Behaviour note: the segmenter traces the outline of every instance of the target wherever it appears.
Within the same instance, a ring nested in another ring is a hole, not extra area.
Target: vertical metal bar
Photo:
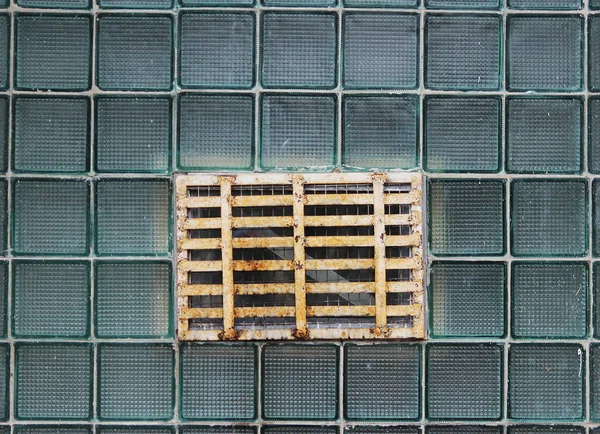
[[[232,223],[232,200],[231,191],[232,177],[220,177],[221,211],[221,239],[223,296],[223,332],[222,339],[227,340],[231,340],[236,339],[237,335],[234,328],[234,282],[233,278]]]
[[[423,255],[422,205],[422,173],[414,174],[411,180],[411,191],[419,199],[411,204],[411,214],[412,222],[411,227],[412,235],[417,235],[419,238],[419,243],[412,247],[412,257],[418,264],[418,268],[412,269],[411,274],[412,272],[411,281],[422,282],[421,289],[413,294],[413,303],[421,305],[420,314],[413,317],[413,333],[416,338],[425,338],[425,315],[424,292],[425,284],[424,286]]]
[[[374,241],[375,273],[375,299],[376,313],[375,321],[376,323],[375,334],[385,334],[387,330],[386,293],[386,272],[385,249],[385,216],[384,193],[384,187],[385,177],[381,174],[373,174],[373,185]]]
[[[176,178],[177,220],[177,263],[187,259],[187,250],[181,248],[181,244],[187,237],[187,231],[184,229],[188,211],[185,202],[187,195],[187,185],[185,176],[179,176]],[[178,316],[178,335],[181,340],[186,340],[189,328],[188,320],[180,314]],[[188,273],[181,270],[177,272],[177,286],[178,290],[188,283]],[[178,310],[180,313],[188,307],[188,297],[178,294]]]
[[[308,338],[306,314],[306,286],[305,263],[305,245],[304,222],[304,178],[300,175],[293,175],[293,209],[294,221],[293,225],[294,237],[294,265],[295,299],[296,329],[294,334],[296,338]]]

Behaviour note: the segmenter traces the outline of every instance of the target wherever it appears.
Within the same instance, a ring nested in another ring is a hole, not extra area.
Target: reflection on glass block
[[[433,9],[499,9],[503,3],[500,0],[424,0],[425,7]]]
[[[22,7],[29,8],[36,8],[67,9],[86,9],[90,8],[90,0],[16,0],[15,3]]]
[[[427,426],[425,432],[427,434],[460,434],[464,433],[475,434],[502,434],[504,431],[502,426],[482,426],[464,425],[459,426]]]
[[[590,383],[590,419],[594,421],[600,420],[600,348],[599,344],[592,344],[590,347],[590,376],[591,374]]]
[[[179,430],[180,434],[256,434],[256,429],[252,427],[232,426],[221,426],[223,427],[215,426],[181,426]]]
[[[270,426],[266,426],[262,429],[262,433],[267,434],[338,434],[337,428],[332,426]]]
[[[553,425],[549,426],[508,426],[508,434],[585,434],[585,428],[577,426],[568,426]]]
[[[5,421],[9,419],[9,405],[10,400],[9,385],[9,381],[11,376],[10,369],[10,346],[7,344],[0,344],[0,420]],[[7,433],[10,433],[10,429]]]
[[[101,8],[130,9],[169,9],[173,7],[173,0],[98,0],[98,3]]]
[[[70,425],[66,426],[62,425],[22,425],[20,426],[15,426],[14,431],[15,434],[92,434],[93,430],[92,426],[82,425]]]
[[[9,100],[8,96],[0,97],[0,172],[6,172],[8,164],[8,134],[10,126],[9,123]]]
[[[552,10],[574,10],[582,8],[582,0],[508,0],[508,7],[516,9],[528,9],[533,10],[537,9]]]
[[[106,426],[97,426],[96,431],[97,434],[175,434],[175,427],[171,426],[116,426],[108,425]]]

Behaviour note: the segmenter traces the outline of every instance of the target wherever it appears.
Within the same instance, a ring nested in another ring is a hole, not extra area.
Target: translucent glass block
[[[179,0],[179,3],[184,7],[209,6],[220,7],[218,6],[227,7],[238,6],[242,7],[246,6],[249,7],[254,6],[255,2],[254,0]]]
[[[594,421],[600,421],[600,348],[599,344],[592,344],[590,347],[590,399],[590,419]]]
[[[175,434],[175,427],[171,426],[114,426],[97,426],[96,431],[97,434]]]
[[[41,90],[62,90],[81,91],[89,89],[91,84],[91,60],[92,20],[91,16],[49,15],[42,15],[16,14],[15,19],[16,28],[15,63],[15,84],[18,89]]]
[[[343,0],[344,6],[347,7],[353,7],[360,8],[358,7],[373,8],[416,8],[418,5],[418,0]]]
[[[345,345],[345,392],[345,415],[348,420],[362,420],[407,419],[416,420],[420,419],[420,389],[421,377],[420,372],[421,346],[393,344],[389,345]]]
[[[125,97],[101,97],[96,100],[96,159],[96,170],[100,172],[155,172],[164,173],[169,170],[171,158],[172,118],[171,99],[167,97],[149,98],[137,96],[133,98]]]
[[[582,147],[583,101],[579,98],[508,98],[507,103],[507,140],[507,168],[508,172],[525,173],[576,173],[582,171]]]
[[[587,265],[583,263],[513,263],[512,270],[512,292],[511,301],[512,335],[517,338],[585,338],[588,334],[588,298],[589,286]]]
[[[180,57],[179,78],[181,87],[253,88],[254,80],[255,59],[254,55],[255,13],[209,13],[184,13],[180,15],[179,30],[179,43]]]
[[[351,96],[343,99],[343,138],[342,161],[345,166],[357,168],[400,168],[407,169],[417,166],[418,142],[418,99],[413,96],[399,96]]]
[[[257,430],[253,427],[231,426],[220,426],[222,427],[214,426],[181,426],[179,430],[180,434],[255,434]]]
[[[590,15],[588,19],[588,81],[589,90],[596,91],[600,90],[600,18],[596,15]]]
[[[4,179],[0,179],[0,256],[5,256],[7,253],[7,237],[8,211],[7,197],[8,193],[7,181]],[[13,220],[15,217],[13,215]]]
[[[90,191],[88,182],[76,180],[60,180],[20,179],[13,182],[13,249],[16,254],[88,255],[89,251],[89,211]]]
[[[10,105],[8,97],[4,97],[0,96],[0,172],[6,172],[8,164],[8,131],[10,127],[9,122],[9,105]]]
[[[497,420],[502,417],[503,361],[503,347],[499,345],[472,345],[434,344],[427,346],[426,353],[427,366],[426,371],[426,414],[429,419],[480,419]]]
[[[5,421],[9,420],[9,404],[10,400],[9,383],[11,375],[10,370],[10,346],[7,344],[0,344],[0,420]],[[10,428],[6,433],[10,433]]]
[[[97,83],[100,88],[106,90],[170,90],[173,83],[172,53],[173,40],[172,19],[169,15],[131,16],[101,15],[98,21],[97,62]]]
[[[19,426],[15,426],[14,431],[15,434],[92,434],[93,430],[92,426],[84,425],[23,425]],[[9,432],[5,434],[10,434],[10,430]]]
[[[427,434],[459,434],[463,433],[482,434],[502,434],[504,431],[502,426],[478,426],[462,425],[460,426],[427,426],[425,432]]]
[[[8,72],[10,63],[9,60],[10,54],[9,50],[10,40],[10,16],[7,14],[0,14],[0,89],[7,89],[9,86],[9,72]]]
[[[10,4],[10,0],[0,0],[0,7],[3,8],[8,8]]]
[[[600,0],[588,0],[588,5],[589,9],[594,10],[600,9]]]
[[[515,9],[525,9],[534,10],[538,9],[553,10],[576,10],[582,8],[582,0],[508,0],[508,7]]]
[[[174,376],[175,358],[172,344],[101,344],[98,348],[98,414],[101,419],[122,420],[167,420],[173,417],[175,393],[175,380]]]
[[[96,188],[96,252],[100,255],[118,255],[122,254],[139,255],[166,255],[171,249],[171,189],[169,180],[103,180],[97,181]]]
[[[89,140],[90,100],[86,98],[50,97],[16,97],[14,103],[13,169],[18,172],[69,172],[82,173],[89,171]]]
[[[254,97],[250,95],[200,95],[184,94],[179,98],[178,167],[185,170],[202,169],[228,169],[248,170],[253,167],[254,119]]]
[[[424,0],[425,7],[433,9],[500,9],[502,2],[499,0]]]
[[[338,434],[338,430],[337,427],[329,426],[267,426],[262,429],[262,433],[267,434]]]
[[[419,20],[418,15],[410,14],[386,13],[346,13],[343,17],[343,33],[342,37],[343,49],[342,57],[343,69],[342,78],[344,87],[349,89],[370,88],[414,88],[418,86],[419,51],[418,47],[419,33]]]
[[[336,143],[336,101],[334,96],[305,96],[267,95],[262,97],[260,161],[262,167],[268,169],[283,170],[287,168],[302,169],[327,169],[335,165]]]
[[[501,99],[497,97],[480,98],[446,97],[431,97],[424,100],[424,160],[427,170],[437,172],[494,172],[499,170],[499,164],[501,141],[501,121],[502,114]]]
[[[62,337],[83,338],[89,335],[90,266],[88,262],[26,261],[14,261],[13,266],[13,312],[12,317],[13,325],[12,332],[15,337]]]
[[[504,193],[505,187],[503,181],[471,180],[460,181],[442,180],[432,180],[429,185],[429,238],[430,248],[433,253],[439,255],[501,255],[505,252],[504,241]]]
[[[594,337],[600,337],[600,262],[598,262],[593,265],[593,294],[594,299],[593,306],[593,315]]]
[[[262,356],[263,376],[263,418],[268,419],[284,419],[299,420],[303,419],[322,420],[333,420],[337,418],[338,400],[338,347],[333,345],[268,345],[263,348]],[[292,433],[305,431],[288,431]]]
[[[3,338],[7,336],[7,319],[8,311],[7,313],[8,290],[8,262],[0,262],[0,338]]]
[[[96,336],[104,338],[149,338],[168,337],[172,335],[173,327],[171,318],[172,302],[171,263],[165,262],[103,262],[96,262],[95,269],[95,316]]]
[[[31,8],[71,9],[86,9],[90,8],[91,4],[90,0],[16,0],[15,3],[22,7]]]
[[[508,434],[585,434],[585,428],[577,426],[567,426],[553,425],[551,426],[512,426],[508,427]]]
[[[594,174],[600,174],[600,98],[590,98],[588,100],[588,170]]]
[[[415,426],[381,426],[383,427],[375,426],[347,426],[344,430],[344,434],[420,434],[422,430]]]
[[[586,221],[587,199],[587,185],[585,181],[575,181],[545,180],[541,181],[519,180],[511,184],[512,197],[511,206],[511,222],[512,254],[518,256],[581,256],[586,254],[588,250]]]
[[[501,84],[501,72],[502,22],[500,16],[492,16],[458,15],[454,16],[442,15],[428,15],[426,19],[425,32],[425,86],[432,89],[465,90],[497,90]]]
[[[593,197],[593,250],[593,256],[600,256],[600,183],[598,180],[594,180],[592,189]]]
[[[92,418],[92,395],[93,355],[92,346],[88,344],[18,344],[14,347],[16,352],[15,383],[15,416],[19,419],[33,419],[62,420],[75,419],[86,420]]]
[[[583,45],[583,18],[578,16],[523,16],[517,15],[508,17],[507,28],[507,85],[510,90],[517,91],[572,91],[581,89],[583,77],[582,69],[583,65],[582,51]]]
[[[261,75],[263,87],[326,88],[332,88],[336,86],[337,71],[336,66],[337,40],[337,13],[278,13],[268,12],[262,15],[261,45],[262,67]]]
[[[173,0],[98,0],[98,3],[101,8],[128,9],[171,9],[173,6]]]

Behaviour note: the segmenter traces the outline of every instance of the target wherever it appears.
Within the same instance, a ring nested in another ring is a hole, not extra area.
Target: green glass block
[[[8,206],[7,201],[8,191],[8,185],[6,179],[0,179],[0,256],[5,256],[7,253],[7,232]],[[15,217],[13,215],[13,220]]]
[[[175,365],[175,354],[171,344],[101,344],[98,348],[98,414],[100,419],[117,420],[170,420],[174,414],[175,385],[174,369]]]
[[[104,338],[150,338],[169,337],[173,334],[172,313],[172,286],[171,279],[172,271],[170,262],[110,262],[102,261],[95,264],[95,318],[96,336]]]
[[[23,425],[21,426],[15,426],[14,431],[15,434],[93,434],[93,427],[86,425]]]
[[[587,265],[583,263],[562,263],[513,263],[512,268],[511,316],[513,336],[517,338],[585,338],[588,334],[588,294],[589,290]]]
[[[8,273],[8,262],[1,261],[0,264],[0,339],[7,337],[7,322],[8,314],[7,310],[8,294]]]
[[[175,427],[171,426],[111,426],[98,426],[96,430],[96,434],[175,434]]]
[[[600,174],[600,98],[588,98],[588,170],[594,174]]]
[[[501,0],[424,0],[425,6],[426,8],[437,9],[497,9],[501,8],[502,4]]]
[[[101,15],[98,20],[97,65],[97,85],[104,90],[170,90],[173,84],[173,69],[172,65],[173,49],[173,23],[170,15],[133,16],[107,15]]]
[[[472,15],[427,15],[425,27],[425,87],[433,89],[460,90],[497,90],[501,85],[501,74],[502,22],[499,16],[480,16]]]
[[[307,96],[267,95],[262,97],[261,118],[261,128],[260,163],[263,168],[276,170],[295,169],[327,170],[335,165],[336,149],[336,100],[334,96]]]
[[[361,8],[416,8],[418,5],[418,0],[343,0],[344,7]]]
[[[460,426],[427,426],[425,432],[427,434],[459,434],[463,433],[482,434],[503,434],[504,431],[502,426],[478,426],[462,425]]]
[[[96,252],[100,255],[167,255],[171,247],[171,189],[169,180],[164,179],[148,180],[110,180],[104,179],[97,182],[96,187]]]
[[[515,9],[534,10],[538,9],[551,10],[576,10],[582,8],[582,0],[507,0],[508,7]]]
[[[600,0],[588,0],[588,6],[590,10],[595,10],[600,9]]]
[[[72,419],[89,420],[92,416],[93,353],[91,344],[30,344],[20,343],[15,346],[16,355],[15,380],[15,417],[23,419],[65,420]]]
[[[10,376],[11,378],[10,361],[11,350],[9,344],[0,344],[0,421],[8,421],[10,412],[9,411],[10,393],[9,388]],[[10,433],[10,428],[7,433],[8,434]]]
[[[13,251],[18,254],[89,255],[89,212],[90,190],[89,185],[86,181],[72,180],[17,179],[13,184]]]
[[[9,117],[10,105],[8,96],[0,96],[0,172],[6,172],[8,164],[8,132],[10,127],[9,122]]]
[[[83,338],[89,335],[90,264],[86,262],[28,261],[14,261],[13,266],[13,282],[12,295],[13,299],[12,332],[15,337],[64,337]]]
[[[503,181],[475,180],[456,181],[448,180],[432,180],[429,184],[429,241],[431,251],[437,255],[504,255],[504,193],[505,187]]]
[[[89,171],[89,142],[90,102],[88,98],[54,97],[17,97],[14,101],[13,169],[17,172],[42,173],[54,172],[75,173],[81,173]]]
[[[10,53],[9,48],[11,36],[10,35],[11,30],[10,17],[8,14],[0,14],[0,89],[8,89],[9,85],[9,77]]]
[[[10,5],[10,0],[0,0],[0,7],[3,8],[8,8]]]
[[[596,338],[600,337],[600,262],[598,262],[593,265],[593,294],[594,299],[593,306],[593,315],[592,315],[594,331],[594,337]]]
[[[600,256],[600,182],[595,179],[592,185],[593,201],[593,241],[593,256]]]
[[[554,425],[552,426],[512,426],[508,427],[508,434],[585,434],[585,428],[577,426],[566,426]]]
[[[591,91],[596,91],[600,90],[600,18],[596,15],[590,15],[588,19],[588,86]]]
[[[417,427],[407,426],[381,426],[383,427],[375,426],[347,426],[344,430],[344,434],[420,434],[421,430]]]
[[[419,81],[418,75],[419,61],[419,20],[418,15],[393,13],[356,13],[344,13],[342,42],[343,46],[342,60],[343,68],[342,78],[344,88],[351,89],[380,88],[417,88]]]
[[[88,9],[91,7],[90,0],[16,0],[15,3],[22,7],[29,8],[39,8],[62,9]]]
[[[256,418],[257,372],[257,348],[252,344],[239,345],[199,344],[183,343],[180,348],[180,417],[184,419],[213,420],[250,420]]]
[[[337,427],[329,426],[266,426],[262,429],[262,433],[267,434],[338,434],[338,430]]]
[[[515,15],[509,17],[507,23],[507,87],[513,91],[573,91],[582,89],[583,74],[582,72],[583,64],[582,50],[583,46],[583,19],[579,16],[531,16]]]
[[[337,3],[337,0],[261,0],[261,4],[268,7],[335,7]]]
[[[254,13],[184,13],[179,17],[179,48],[180,52],[179,61],[179,80],[181,88],[208,88],[212,87],[225,88],[241,88],[248,89],[253,87],[255,62],[254,53],[255,22],[256,18]]]
[[[15,47],[15,86],[20,89],[33,90],[48,90],[83,91],[89,89],[91,84],[91,65],[92,17],[81,15],[74,16],[66,15],[16,14],[15,19],[16,42]]]
[[[418,118],[418,98],[412,95],[396,96],[351,96],[343,99],[343,138],[342,161],[345,166],[355,168],[400,168],[407,169],[417,166],[419,125]]]
[[[426,349],[426,413],[428,418],[434,420],[444,419],[453,420],[459,419],[471,420],[477,419],[498,420],[502,417],[503,347],[499,345],[449,344],[429,344]]]
[[[586,222],[587,198],[587,183],[582,180],[571,181],[551,180],[534,181],[530,180],[518,180],[511,183],[512,198],[511,205],[511,224],[512,254],[516,256],[581,256],[586,254],[588,250]]]
[[[173,0],[98,0],[98,3],[101,8],[126,9],[171,9],[173,6]]]
[[[517,173],[576,173],[582,171],[582,132],[584,108],[582,98],[527,98],[508,98],[507,103],[507,126],[506,130],[507,138],[507,171]]]
[[[511,419],[526,420],[579,420],[584,417],[585,365],[585,351],[580,345],[570,344],[553,345],[549,344],[514,344],[510,346],[509,359],[509,391],[508,414]]]
[[[262,15],[261,44],[262,86],[267,87],[319,88],[335,88],[337,79],[336,57],[337,49],[337,13],[284,13],[268,12]]]
[[[600,421],[600,344],[595,344],[590,345],[590,415],[590,419],[597,422]]]
[[[224,426],[220,427],[216,426],[181,426],[179,432],[182,434],[255,434],[257,430],[253,427],[229,426]]]
[[[217,7],[231,7],[235,6],[246,7],[250,7],[254,6],[255,2],[254,0],[179,0],[179,4],[184,7],[212,6]]]
[[[403,419],[412,420],[420,420],[421,347],[413,345],[350,345],[344,346],[345,354],[344,358],[345,386],[345,415],[348,420],[384,420],[388,419],[399,420]]]

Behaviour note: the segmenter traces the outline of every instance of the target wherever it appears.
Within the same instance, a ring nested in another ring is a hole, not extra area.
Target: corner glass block
[[[83,255],[89,255],[89,222],[88,215],[89,211],[90,191],[89,185],[86,181],[70,180],[17,179],[13,184],[13,249],[16,254]]]
[[[416,426],[359,426],[346,426],[343,432],[345,434],[420,434],[421,430]]]
[[[551,180],[536,181],[528,180],[518,180],[511,183],[511,228],[512,250],[514,256],[584,256],[588,250],[586,221],[587,199],[587,183],[582,180],[571,181]]]
[[[590,15],[588,19],[588,66],[588,86],[591,91],[600,91],[600,18],[596,15]]]
[[[16,0],[15,3],[22,7],[29,8],[40,8],[63,9],[89,9],[91,1],[89,0]]]
[[[165,179],[155,180],[104,180],[97,181],[96,188],[96,252],[100,255],[166,255],[170,251],[171,243],[171,190],[169,181]]]
[[[91,60],[92,20],[91,16],[51,15],[43,15],[15,14],[16,27],[15,62],[15,86],[20,89],[35,90],[82,91],[89,89],[91,84]]]
[[[160,345],[156,344],[101,344],[98,348],[98,415],[100,419],[121,420],[168,420],[173,416],[174,408],[175,381],[174,374],[175,357],[173,348],[171,344]]]
[[[92,426],[84,425],[66,425],[68,426],[60,425],[23,425],[19,426],[14,426],[14,434],[92,434],[93,430]]]
[[[582,170],[582,137],[583,115],[583,101],[578,98],[508,98],[507,103],[507,140],[507,171],[515,173],[576,173]]]
[[[306,419],[319,420],[333,420],[337,418],[338,412],[338,347],[333,345],[268,345],[263,347],[262,358],[263,374],[263,418],[268,419],[277,419],[300,420]]]
[[[287,168],[302,169],[318,169],[325,170],[335,165],[336,141],[336,100],[334,96],[305,96],[267,95],[262,97],[260,162],[262,167],[268,169],[283,170]]]
[[[500,9],[502,2],[499,0],[424,0],[425,7],[432,9]]]
[[[599,344],[592,344],[590,347],[590,376],[591,374],[590,383],[590,419],[594,421],[600,421],[600,348]]]
[[[98,0],[98,3],[101,8],[126,9],[172,9],[174,0]]]
[[[9,67],[10,63],[9,61],[10,53],[9,49],[10,43],[10,16],[7,14],[0,14],[0,89],[7,89],[9,86]]]
[[[180,417],[186,420],[250,420],[256,418],[257,398],[257,350],[255,346],[242,344],[226,345],[197,344],[183,343],[180,348],[180,374],[181,378]]]
[[[414,8],[418,7],[418,0],[343,0],[343,5],[346,7],[354,7],[359,8],[363,7],[368,8]]]
[[[530,10],[542,9],[547,10],[576,10],[582,8],[582,0],[508,0],[507,2],[509,8],[517,9]]]
[[[503,434],[504,431],[502,426],[481,426],[463,425],[458,426],[427,426],[425,430],[425,434],[460,434],[464,433],[481,434]]]
[[[13,312],[12,317],[13,325],[12,334],[17,337],[64,337],[83,338],[89,336],[90,266],[88,262],[24,261],[14,261],[13,266]]]
[[[517,338],[585,338],[588,334],[588,295],[589,289],[587,264],[581,263],[514,263],[512,269],[512,292],[511,301],[512,335]]]
[[[508,17],[507,44],[507,88],[513,91],[573,91],[582,89],[583,75],[582,71],[583,65],[582,51],[583,39],[583,19],[579,16],[526,16],[517,15]]]
[[[552,425],[550,426],[512,426],[508,427],[508,434],[585,434],[585,428],[578,426],[568,426]],[[593,430],[589,432],[593,432]]]
[[[386,13],[346,13],[343,17],[343,33],[342,37],[343,51],[342,55],[343,69],[342,78],[344,88],[351,89],[378,88],[417,88],[419,80],[418,76],[419,60],[419,20],[418,15],[410,14]]]
[[[137,16],[129,16],[101,15],[98,19],[97,64],[97,78],[98,86],[104,90],[170,90],[172,86],[173,28],[171,17],[167,15]]]
[[[89,138],[90,102],[88,98],[50,97],[16,97],[14,101],[14,128],[13,149],[14,155],[13,168],[16,172],[45,173],[55,172],[74,173],[81,173],[89,171]]]
[[[342,161],[345,166],[355,168],[399,168],[408,169],[417,166],[418,140],[418,98],[407,95],[403,96],[396,95],[392,96],[351,96],[343,99],[343,136]]]
[[[277,87],[308,88],[334,88],[336,84],[337,73],[336,64],[337,42],[337,13],[278,13],[268,12],[262,15],[261,45],[262,67],[261,77],[263,86],[268,88]]]
[[[255,434],[257,430],[253,427],[231,426],[214,426],[180,426],[179,431],[182,434]]]
[[[7,322],[8,314],[7,310],[8,294],[8,262],[0,262],[0,338],[5,338],[7,335]]]
[[[426,414],[429,419],[480,419],[497,420],[502,417],[502,395],[503,347],[499,345],[477,345],[429,344],[427,348],[426,385],[427,389],[426,402]]]
[[[499,170],[499,164],[501,141],[501,120],[502,114],[501,99],[497,97],[479,98],[449,97],[433,97],[424,99],[424,160],[427,170],[435,172],[495,172]]]
[[[497,90],[501,84],[501,68],[502,26],[501,17],[493,16],[459,15],[454,16],[442,15],[427,15],[425,27],[425,87],[433,89],[462,90]]]
[[[14,347],[16,351],[15,384],[15,417],[19,419],[36,419],[59,420],[78,419],[87,420],[92,418],[92,395],[93,355],[92,346],[88,344],[65,344],[18,344]]]
[[[178,164],[179,168],[184,170],[225,169],[250,170],[253,166],[254,120],[254,97],[250,95],[208,95],[184,94],[179,99]]]
[[[594,174],[600,174],[600,98],[594,98],[590,97],[588,100],[588,170]]]
[[[9,418],[9,401],[10,403],[9,383],[11,375],[10,368],[10,348],[9,344],[0,344],[0,421],[7,421]],[[9,434],[10,430],[6,433]]]
[[[175,427],[169,426],[114,426],[110,425],[108,426],[97,426],[96,431],[97,434],[175,434]]]
[[[339,434],[337,427],[331,426],[266,426],[262,429],[261,433],[268,434]]]
[[[596,338],[600,337],[600,262],[598,262],[593,265],[593,295],[594,299],[593,306],[593,315],[594,337]]]
[[[345,415],[348,420],[377,420],[398,419],[416,420],[420,419],[421,347],[413,345],[351,345],[344,346],[345,352]]]
[[[164,173],[169,170],[171,157],[171,139],[172,135],[171,126],[172,118],[171,99],[167,97],[147,98],[138,96],[133,98],[125,97],[101,97],[96,100],[96,144],[96,171],[101,172],[153,172]]]
[[[10,104],[8,96],[0,96],[0,172],[6,172],[8,164],[8,132],[10,127],[9,122],[9,118]]]
[[[429,185],[429,242],[432,253],[439,255],[504,255],[504,193],[505,187],[503,181],[469,180],[462,181],[444,180],[432,180]]]

